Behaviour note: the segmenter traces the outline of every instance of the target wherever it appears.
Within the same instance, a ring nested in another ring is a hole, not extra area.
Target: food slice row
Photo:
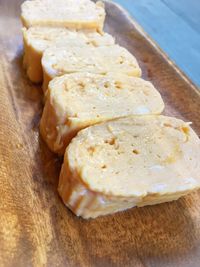
[[[25,1],[22,7],[22,19],[24,26],[29,29],[23,29],[24,36],[25,50],[24,64],[30,79],[35,82],[43,82],[43,88],[45,95],[45,106],[40,125],[41,134],[51,150],[60,154],[65,154],[58,189],[65,204],[77,215],[87,218],[108,214],[135,206],[149,205],[177,199],[200,186],[200,168],[199,163],[200,155],[200,140],[189,125],[181,120],[160,115],[164,108],[164,103],[159,93],[151,83],[140,78],[141,70],[135,57],[124,48],[116,44],[113,37],[102,31],[105,12],[102,3],[95,4],[87,0],[60,0],[56,1],[50,0]],[[68,28],[59,28],[63,26]]]

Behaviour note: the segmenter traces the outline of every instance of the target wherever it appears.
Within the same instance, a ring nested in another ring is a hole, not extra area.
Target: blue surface
[[[185,73],[197,86],[200,86],[200,0],[114,0],[123,6],[130,14],[158,44],[168,55]]]

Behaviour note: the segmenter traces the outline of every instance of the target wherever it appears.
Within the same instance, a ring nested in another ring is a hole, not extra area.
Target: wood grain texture
[[[86,221],[73,215],[62,203],[57,193],[58,176],[62,160],[50,152],[39,136],[38,125],[42,110],[42,92],[40,86],[35,86],[29,82],[22,68],[22,39],[20,31],[19,12],[19,6],[22,1],[0,0],[0,163],[0,266],[12,267],[37,266],[73,266],[101,266],[168,267],[200,267],[200,191],[174,202],[150,207],[136,208],[113,215]],[[106,29],[117,38],[118,42],[128,48],[138,58],[144,74],[144,78],[151,80],[160,91],[166,103],[166,113],[194,123],[193,127],[200,135],[200,96],[197,89],[165,56],[140,29],[135,22],[131,22],[121,9],[109,2],[106,6],[107,14]]]

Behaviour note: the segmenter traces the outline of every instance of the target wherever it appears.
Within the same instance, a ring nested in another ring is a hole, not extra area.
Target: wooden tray
[[[73,215],[62,203],[57,193],[58,176],[62,160],[50,152],[39,136],[38,125],[42,110],[42,93],[40,86],[36,86],[29,82],[22,68],[22,41],[19,17],[21,0],[0,0],[0,204],[0,266],[51,266],[97,266],[104,267],[108,266],[161,267],[186,267],[200,267],[200,196],[198,192],[188,196],[178,201],[150,207],[136,208],[110,216],[99,218],[95,220],[84,220]],[[166,104],[166,114],[174,115],[187,121],[193,121],[193,128],[200,134],[200,95],[198,90],[168,58],[130,17],[117,4],[106,2],[107,16],[106,29],[115,36],[118,42],[129,49],[138,59],[143,71],[143,77],[153,82],[162,94]]]

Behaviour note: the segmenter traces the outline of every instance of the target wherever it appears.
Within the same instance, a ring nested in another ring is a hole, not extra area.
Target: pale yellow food
[[[44,53],[42,59],[43,75],[43,89],[45,94],[49,83],[54,77],[76,72],[88,72],[100,74],[105,74],[109,72],[112,72],[118,75],[118,73],[126,74],[132,76],[141,77],[141,70],[135,57],[126,49],[118,45],[113,45],[111,46],[103,46],[97,47],[85,46],[81,47],[73,46],[59,47],[59,48],[55,46],[47,49]]]
[[[125,118],[90,127],[81,131],[72,141],[66,151],[59,181],[58,191],[64,202],[76,215],[86,218],[94,218],[101,215],[105,215],[136,206],[150,205],[175,200],[184,195],[200,187],[200,141],[198,137],[188,124],[178,119],[157,115],[159,116],[142,116]]]
[[[85,45],[98,46],[106,46],[113,45],[115,42],[114,38],[110,35],[106,33],[99,33],[95,31],[89,30],[70,30],[65,28],[45,27],[32,27],[28,29],[24,28],[23,27],[24,49],[24,57],[23,64],[27,72],[29,79],[33,82],[37,83],[42,82],[43,77],[43,73],[41,63],[42,55],[46,49],[53,45],[57,45],[57,47],[69,45],[70,44],[74,46],[81,46]]]
[[[21,19],[24,27],[28,28],[34,26],[40,26],[63,27],[81,29],[85,28],[97,30],[101,31],[103,27],[105,16],[105,12],[103,3],[99,2],[95,3],[89,0],[36,0],[32,1],[25,1],[21,6]]]
[[[40,125],[40,131],[45,141],[51,150],[59,154],[63,154],[72,137],[80,130],[91,125],[101,122],[131,115],[160,114],[164,108],[164,103],[159,93],[150,82],[145,81],[143,79],[120,74],[108,74],[104,76],[103,75],[88,73],[75,73],[73,74],[69,74],[56,78],[50,82],[49,88],[45,105]]]

